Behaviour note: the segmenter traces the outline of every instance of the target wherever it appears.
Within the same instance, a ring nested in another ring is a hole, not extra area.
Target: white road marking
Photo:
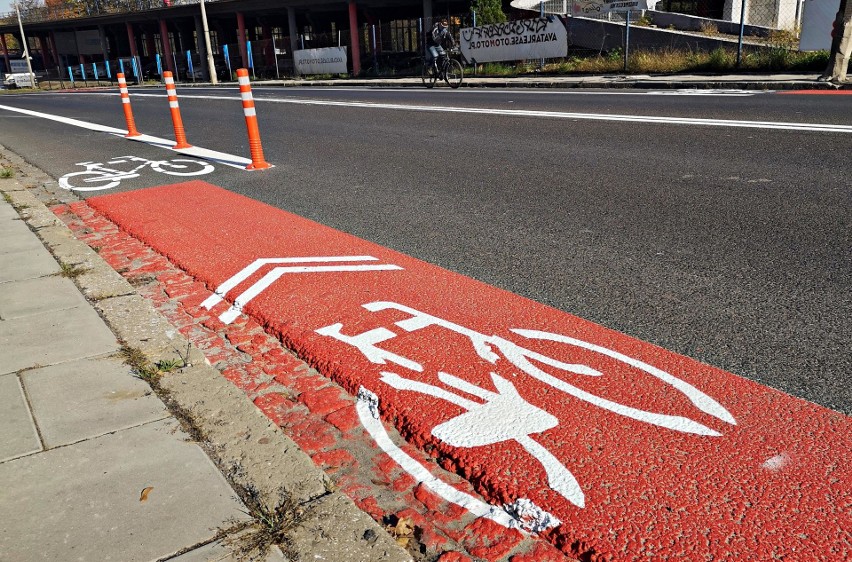
[[[258,102],[314,106],[346,107],[368,109],[378,109],[404,111],[416,111],[434,113],[448,113],[558,119],[637,123],[704,126],[814,132],[852,133],[852,125],[842,125],[814,123],[777,122],[692,118],[660,116],[581,113],[552,111],[442,106],[424,106],[393,103],[383,103],[348,101],[314,100],[295,98],[277,98],[261,97],[254,100]],[[239,96],[230,96],[196,95],[188,94],[181,97],[185,99],[222,100],[240,100]],[[134,93],[135,98],[154,97],[166,97],[162,94]],[[93,92],[86,95],[119,95],[114,93],[101,93]]]
[[[283,275],[289,273],[365,272],[402,270],[402,267],[391,264],[365,265],[339,264],[335,265],[313,266],[298,265],[275,267],[236,298],[230,309],[218,317],[224,324],[230,324],[239,316],[246,304],[262,292]],[[312,257],[265,258],[258,259],[230,278],[216,289],[214,293],[203,302],[202,306],[209,310],[223,300],[227,293],[266,265],[275,264],[291,264],[378,261],[378,258],[370,256],[314,256]]]
[[[711,96],[734,97],[750,97],[757,93],[753,91],[743,90],[700,89],[677,89],[673,90],[658,90],[646,91],[644,95],[669,96]]]
[[[361,386],[355,408],[361,422],[380,448],[417,481],[422,483],[434,493],[446,500],[466,509],[476,516],[489,519],[505,527],[528,531],[540,531],[559,525],[559,520],[541,509],[535,508],[538,521],[527,521],[523,518],[519,520],[512,516],[508,511],[486,503],[444,482],[433,475],[420,463],[406,453],[395,444],[385,430],[379,417],[378,408],[379,399],[374,393]],[[523,499],[524,503],[534,506],[529,500]],[[515,507],[516,503],[505,507]]]
[[[173,149],[174,141],[145,134],[127,139],[147,144],[182,154],[191,156],[244,170],[247,165],[252,163],[251,159],[211,150],[195,146],[185,149]],[[40,112],[4,105],[0,105],[0,109],[54,121],[98,132],[102,132],[122,137],[127,134],[127,130],[52,114]]]
[[[659,95],[682,95],[740,97],[777,93],[774,89],[755,91],[746,90],[704,89],[692,88],[684,89],[648,90],[614,89],[606,89],[600,90],[580,88],[558,88],[543,90],[537,89],[501,88],[485,87],[487,88],[469,88],[459,92],[448,90],[440,90],[435,93],[444,93],[450,95],[479,95],[495,93],[510,93],[539,96],[545,95],[580,96],[636,96]],[[261,92],[266,93],[287,91],[292,92],[311,92],[315,91],[330,92],[366,92],[419,93],[423,91],[415,87],[343,87],[337,86],[327,87],[286,86],[264,85],[253,85],[253,93]],[[221,91],[222,88],[204,87],[193,87],[193,91]]]

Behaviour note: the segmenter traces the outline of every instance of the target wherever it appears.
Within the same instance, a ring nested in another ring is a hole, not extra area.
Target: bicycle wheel
[[[118,186],[120,182],[125,176],[116,177],[107,173],[95,171],[82,171],[66,174],[59,179],[59,184],[61,188],[75,191],[96,191],[109,189]],[[102,185],[97,185],[101,182],[107,182]],[[86,178],[88,176],[92,177]]]
[[[444,79],[451,88],[455,89],[459,87],[463,80],[463,68],[459,61],[452,59],[447,61],[446,70],[444,75]]]
[[[170,175],[181,176],[191,176],[208,174],[215,170],[214,166],[202,161],[186,159],[174,159],[169,161],[160,161],[151,164],[152,169],[158,172]]]
[[[424,64],[421,76],[423,83],[426,88],[433,88],[437,79],[435,68],[433,64]]]

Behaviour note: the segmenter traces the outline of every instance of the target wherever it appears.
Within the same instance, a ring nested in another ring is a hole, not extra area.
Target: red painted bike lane
[[[592,323],[201,182],[188,183],[89,199],[89,205],[218,293],[202,304],[226,324],[245,314],[254,318],[320,371],[358,397],[358,419],[391,459],[439,496],[497,524],[540,533],[565,552],[595,551],[601,559],[694,558],[833,560],[849,559],[852,500],[849,461],[852,444],[849,418]],[[414,445],[437,459],[443,467],[463,475],[491,503],[485,503],[431,476],[418,462],[388,439],[378,415]]]

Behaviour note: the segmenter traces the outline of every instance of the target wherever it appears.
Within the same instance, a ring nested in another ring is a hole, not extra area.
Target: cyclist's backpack
[[[434,25],[432,30],[431,35],[433,45],[437,46],[441,45],[442,41],[442,36],[443,34],[441,29],[438,25]]]

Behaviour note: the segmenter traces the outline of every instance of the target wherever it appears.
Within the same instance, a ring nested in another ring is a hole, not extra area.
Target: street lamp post
[[[206,14],[205,1],[201,0],[200,4],[201,6],[201,12],[205,45],[207,53],[207,61],[211,83],[215,86],[218,82],[215,67],[215,63],[212,52],[209,28]]]
[[[23,27],[20,12],[18,4],[15,6],[18,19],[19,27],[21,35],[22,45],[23,51],[30,77],[31,81],[31,86],[36,89],[36,82],[32,68],[31,63],[30,56],[28,50],[28,46]]]

